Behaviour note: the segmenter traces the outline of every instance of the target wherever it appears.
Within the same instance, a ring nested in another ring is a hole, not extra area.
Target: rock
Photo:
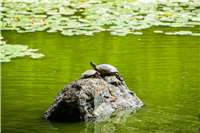
[[[97,78],[81,78],[69,84],[61,90],[57,96],[54,100],[50,108],[46,111],[44,115],[46,119],[52,120],[75,121],[87,121],[98,118],[104,115],[114,112],[114,111],[126,108],[139,108],[143,106],[144,105],[140,99],[135,95],[135,93],[129,90],[125,82],[123,81],[118,80],[115,76],[106,76],[101,79]]]

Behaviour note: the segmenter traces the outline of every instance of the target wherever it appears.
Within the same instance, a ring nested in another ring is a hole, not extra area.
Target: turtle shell
[[[102,74],[113,74],[118,73],[117,67],[116,69],[114,66],[107,64],[102,64],[97,66],[96,67],[97,71],[98,71]]]
[[[81,75],[84,77],[89,77],[94,75],[98,72],[94,70],[88,70],[86,71]]]

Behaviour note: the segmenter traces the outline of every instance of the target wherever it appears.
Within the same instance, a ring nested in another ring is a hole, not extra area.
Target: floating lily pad
[[[29,49],[26,51],[30,52],[34,52],[40,50],[38,49]]]
[[[185,25],[182,23],[172,23],[171,22],[170,27],[183,27]]]
[[[26,31],[20,30],[16,31],[19,33],[26,33]]]
[[[172,19],[165,17],[163,17],[159,20],[165,22],[170,22],[175,20],[170,20]]]
[[[53,30],[47,30],[48,33],[54,33],[58,31],[54,29],[55,30],[51,29]]]
[[[61,34],[70,36],[75,35],[91,35],[95,32],[111,31],[113,35],[119,35],[123,36],[127,34],[132,34],[132,31],[150,28],[152,26],[182,27],[193,27],[196,25],[200,25],[199,12],[200,12],[199,5],[198,1],[184,2],[186,0],[181,0],[170,2],[166,0],[163,1],[157,0],[154,2],[126,1],[112,1],[108,2],[102,1],[57,1],[51,0],[43,1],[33,0],[31,3],[26,0],[19,0],[16,2],[7,0],[2,4],[1,11],[2,12],[1,19],[2,21],[1,26],[1,30],[17,30],[18,33],[22,33],[48,30],[46,31],[49,33],[57,32],[69,29],[72,29],[73,32],[68,33],[62,32]],[[137,34],[137,32],[133,32],[133,34]],[[102,27],[107,26],[107,29]],[[80,30],[82,31],[75,31]]]
[[[7,58],[3,58],[5,59],[1,59],[0,62],[10,62],[11,60]]]
[[[190,31],[178,31],[174,33],[177,35],[189,35],[193,33]]]
[[[39,50],[37,49],[28,49],[28,46],[20,45],[16,45],[6,44],[6,42],[5,41],[1,41],[1,62],[10,62],[11,60],[11,58],[22,57],[28,55],[32,57],[30,58],[40,58],[44,56],[43,54],[36,53],[32,53]]]
[[[138,35],[142,35],[144,33],[140,32],[133,32],[133,34]]]
[[[110,32],[111,35],[115,35],[119,34],[115,31]]]
[[[175,33],[169,32],[165,32],[166,35],[177,35]]]
[[[200,36],[200,33],[193,33],[189,35],[196,36]]]
[[[192,21],[196,21],[200,22],[200,18],[192,18]]]
[[[163,33],[163,31],[156,30],[156,31],[153,32],[155,33]]]
[[[160,26],[170,26],[170,23],[159,23]]]
[[[31,58],[35,59],[37,58],[41,58],[45,55],[36,53],[31,53]]]
[[[0,44],[1,45],[5,45],[6,43],[6,41],[2,41],[1,39]]]

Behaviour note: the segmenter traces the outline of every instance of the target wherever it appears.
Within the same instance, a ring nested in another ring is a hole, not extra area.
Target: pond
[[[3,133],[62,133],[66,132],[73,133],[101,133],[114,132],[118,133],[137,132],[200,132],[200,118],[199,73],[199,54],[200,50],[199,45],[199,36],[182,35],[170,36],[163,34],[155,34],[154,30],[161,30],[165,32],[172,31],[187,31],[188,28],[152,27],[141,31],[143,35],[112,36],[109,32],[94,33],[94,36],[64,36],[59,33],[36,32],[32,33],[20,34],[15,31],[2,31],[2,35],[9,44],[21,44],[26,45],[33,49],[39,48],[39,51],[45,55],[42,59],[30,59],[29,55],[19,58],[14,58],[10,63],[1,63],[1,128]],[[93,69],[90,65],[90,61],[100,64],[111,64],[117,68],[131,91],[135,92],[138,97],[142,100],[145,106],[138,110],[131,109],[118,111],[114,113],[96,120],[88,122],[65,123],[45,120],[43,114],[50,106],[56,96],[62,88],[71,82],[81,77],[81,74],[88,69]],[[199,32],[198,26],[189,29],[190,31]]]
[[[1,45],[1,130],[6,133],[33,133],[37,132],[46,133],[62,133],[66,132],[73,133],[100,133],[159,132],[200,132],[200,86],[199,56],[200,50],[200,31],[199,27],[200,17],[200,5],[197,0],[152,0],[150,3],[145,0],[123,1],[86,1],[22,0],[15,1],[5,0],[1,2],[1,31],[3,41]],[[145,106],[138,110],[130,109],[122,110],[89,122],[79,122],[71,123],[46,120],[43,115],[45,111],[49,108],[54,99],[61,89],[71,82],[81,77],[81,74],[91,68],[90,61],[100,64],[111,64],[117,68],[131,91],[135,92],[138,97],[142,100]],[[7,46],[3,43],[12,44]]]

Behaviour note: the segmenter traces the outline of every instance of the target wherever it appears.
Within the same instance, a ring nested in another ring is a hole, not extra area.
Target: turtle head
[[[96,70],[96,64],[95,63],[91,61],[90,63],[92,67]]]

